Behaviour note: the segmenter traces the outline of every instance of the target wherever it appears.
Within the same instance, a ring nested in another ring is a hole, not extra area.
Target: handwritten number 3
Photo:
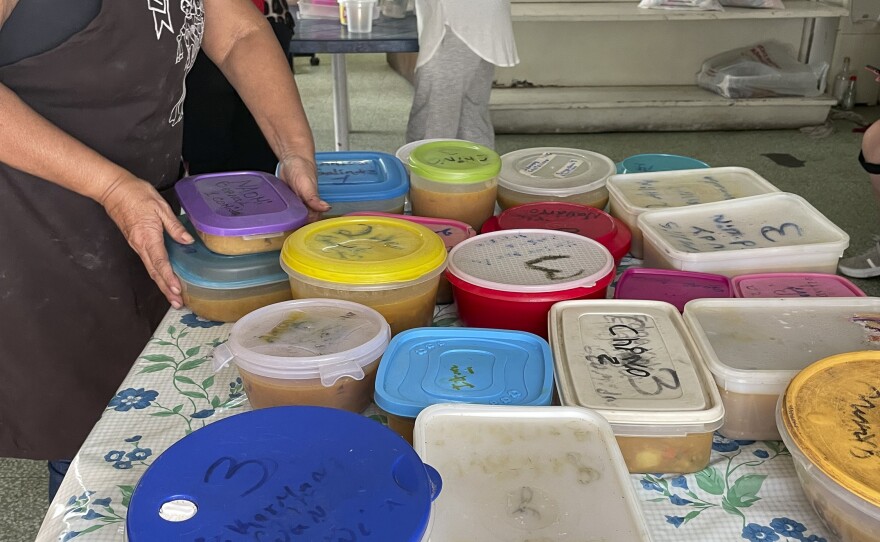
[[[786,236],[786,230],[789,228],[793,228],[799,237],[803,235],[803,231],[797,224],[791,223],[784,223],[778,228],[770,226],[765,226],[761,228],[760,233],[765,239],[771,242],[776,242],[776,239],[771,238],[768,234],[773,233],[777,234],[780,238]]]
[[[242,494],[241,497],[246,496],[264,485],[271,475],[270,469],[264,461],[254,460],[250,460],[239,462],[235,459],[230,457],[222,457],[213,463],[207,470],[204,477],[204,483],[209,483],[214,471],[223,464],[227,464],[224,476],[224,480],[229,480],[236,475],[239,470],[247,466],[252,465],[256,466],[262,472],[259,481]],[[271,470],[275,470],[274,463]]]

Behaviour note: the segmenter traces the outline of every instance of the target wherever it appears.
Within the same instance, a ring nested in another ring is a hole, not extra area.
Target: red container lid
[[[731,279],[734,297],[744,298],[806,297],[866,297],[865,293],[850,281],[843,277],[837,275],[820,273],[759,273],[738,276]]]
[[[615,287],[614,299],[648,300],[663,301],[674,305],[681,313],[689,300],[705,298],[728,298],[733,296],[730,281],[726,276],[714,274],[672,270],[644,268],[629,268],[622,273]]]

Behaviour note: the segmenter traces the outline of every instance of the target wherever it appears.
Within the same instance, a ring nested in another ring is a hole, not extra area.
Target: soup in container
[[[374,308],[387,320],[394,334],[409,328],[429,326],[432,322],[440,276],[446,266],[447,253],[445,245],[438,235],[426,227],[407,220],[373,216],[350,216],[321,220],[298,230],[287,239],[281,253],[281,266],[288,274],[293,298],[328,298],[349,300]]]
[[[187,177],[176,183],[175,190],[182,206],[202,241],[209,250],[223,255],[239,255],[280,250],[287,236],[308,221],[308,211],[302,202],[285,183],[276,177],[262,172],[245,171],[237,172],[205,174]]]
[[[393,432],[366,417],[333,409],[314,407],[280,407],[240,413],[212,423],[174,443],[151,463],[133,489],[125,520],[125,535],[130,542],[176,541],[180,540],[240,542],[258,540],[360,540],[369,532],[369,539],[400,542],[428,542],[434,515],[432,503],[443,485],[437,472],[419,458],[413,449]]]
[[[234,322],[249,313],[264,306],[291,299],[291,295],[287,275],[279,264],[279,252],[267,252],[238,256],[224,256],[208,250],[198,237],[187,217],[183,216],[181,221],[196,240],[190,245],[181,244],[165,235],[165,245],[173,271],[180,280],[183,301],[187,308],[202,319],[223,322]]]
[[[381,216],[406,220],[420,224],[434,231],[442,240],[448,252],[457,244],[476,235],[476,231],[466,223],[450,219],[443,219],[406,215],[371,212],[350,213],[354,216]],[[436,302],[440,304],[448,304],[453,302],[452,288],[445,276],[441,273]]]
[[[556,380],[560,400],[563,405],[584,407],[594,410],[606,418],[611,426],[630,473],[690,473],[702,470],[709,462],[714,431],[721,426],[725,413],[718,391],[676,308],[670,304],[658,301],[602,300],[584,300],[558,303],[550,310],[550,342],[554,357]]]
[[[422,410],[432,404],[453,402],[485,404],[546,406],[551,403],[553,388],[553,362],[549,346],[545,340],[533,334],[518,331],[453,327],[449,328],[422,328],[405,331],[394,338],[383,356],[376,381],[375,404],[388,414],[388,426],[412,443],[415,419]]]
[[[750,169],[738,167],[722,167],[689,170],[669,171],[616,175],[609,178],[607,185],[609,193],[609,210],[611,215],[623,221],[631,230],[633,237],[630,253],[637,258],[643,258],[643,235],[637,220],[639,215],[648,210],[673,208],[733,199],[780,191],[765,179]]]
[[[392,213],[402,213],[409,188],[408,175],[402,163],[395,157],[387,153],[362,151],[356,152],[320,152],[315,154],[318,177],[318,189],[320,197],[332,206],[330,210],[322,213],[322,217],[330,218],[360,211],[378,211]]]
[[[556,147],[540,147],[516,150],[501,156],[502,167],[498,182],[498,203],[503,210],[523,204],[539,202],[562,202],[578,204],[603,209],[608,201],[607,179],[615,173],[615,164],[611,159],[601,154],[586,150]]]
[[[880,353],[873,351],[845,353],[823,359],[803,369],[788,385],[776,411],[776,419],[783,442],[791,454],[800,483],[808,500],[833,535],[842,542],[875,542],[880,531],[880,471],[877,467],[877,453],[875,431],[880,422],[876,405],[880,396]]]
[[[443,480],[442,492],[434,503],[435,520],[432,529],[431,542],[477,541],[482,542],[585,542],[589,541],[644,542],[651,540],[639,502],[608,422],[595,412],[577,407],[542,407],[441,404],[428,407],[419,414],[415,428],[414,446],[422,460],[436,468]]]
[[[732,298],[730,279],[722,275],[671,270],[642,268],[628,268],[619,277],[614,290],[614,299],[654,300],[667,302],[675,306],[682,313],[686,303],[694,299],[709,298]]]
[[[845,352],[880,349],[880,298],[803,298],[704,299],[690,302],[684,311],[684,319],[720,391],[727,415],[719,432],[731,439],[756,440],[779,440],[779,435],[773,414],[779,396],[797,373],[817,360]]]
[[[228,341],[215,347],[213,355],[215,372],[232,361],[237,367],[250,403],[255,408],[289,405],[308,405],[332,407],[361,413],[371,402],[377,367],[390,339],[390,328],[381,315],[372,309],[352,302],[330,299],[302,299],[274,304],[251,313],[240,320],[232,327]]]
[[[460,319],[467,326],[521,330],[547,338],[547,315],[552,305],[560,301],[587,298],[605,298],[608,286],[614,277],[614,261],[609,251],[597,241],[572,233],[549,230],[526,229],[501,231],[479,235],[460,243],[450,252],[447,277],[452,285]]]
[[[409,155],[409,167],[411,176],[410,197],[413,215],[454,219],[468,224],[478,232],[483,223],[494,214],[497,189],[497,177],[502,164],[497,153],[487,147],[475,143],[455,141],[441,141],[419,145]]]
[[[743,298],[792,297],[866,297],[865,293],[849,280],[839,275],[823,273],[760,273],[735,276],[731,279],[734,296]]]

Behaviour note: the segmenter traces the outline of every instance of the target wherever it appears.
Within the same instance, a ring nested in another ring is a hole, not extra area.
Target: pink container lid
[[[358,211],[349,213],[345,216],[376,216],[401,219],[420,224],[428,228],[438,234],[443,241],[448,252],[459,243],[478,234],[469,224],[452,219],[427,217],[370,211]]]
[[[734,296],[742,298],[810,297],[866,297],[865,293],[849,280],[838,275],[819,273],[762,273],[758,274],[749,274],[737,276],[731,279]]]
[[[732,290],[730,280],[725,276],[714,274],[672,270],[645,268],[628,268],[621,274],[614,291],[614,299],[652,300],[669,302],[682,312],[686,303],[694,299],[709,298],[727,298],[732,297]]]

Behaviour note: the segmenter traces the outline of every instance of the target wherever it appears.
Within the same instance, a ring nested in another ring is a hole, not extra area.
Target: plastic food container
[[[389,427],[411,442],[416,416],[426,407],[433,404],[454,402],[486,404],[546,406],[551,403],[553,388],[553,362],[549,346],[545,340],[533,334],[517,331],[452,327],[448,328],[426,328],[407,330],[394,338],[383,356],[376,381],[375,403],[387,413]]]
[[[436,471],[422,462],[411,447],[387,428],[365,417],[332,409],[312,407],[281,407],[240,413],[217,421],[175,442],[149,466],[132,493],[126,517],[126,537],[132,542],[186,540],[258,540],[267,536],[272,540],[361,540],[363,532],[376,541],[426,542],[431,534],[433,501],[443,485]]]
[[[392,214],[372,212],[351,213],[352,216],[380,216],[408,220],[424,226],[432,230],[441,238],[448,252],[457,244],[476,235],[476,231],[466,223],[449,219],[441,219],[408,215]],[[452,288],[445,275],[441,274],[437,294],[436,303],[441,304],[448,304],[453,302]]]
[[[752,440],[778,440],[779,436],[773,415],[777,399],[794,376],[801,370],[819,359],[844,352],[880,349],[880,298],[767,298],[735,299],[706,299],[689,302],[684,313],[684,319],[720,391],[727,415],[720,432],[729,438]]]
[[[783,442],[791,454],[799,480],[809,501],[834,536],[843,542],[875,542],[880,528],[880,472],[877,468],[876,428],[880,422],[876,409],[880,386],[880,355],[876,352],[853,352],[823,359],[807,367],[792,380],[780,402],[776,415]]]
[[[736,276],[731,279],[734,296],[743,298],[792,297],[864,297],[866,294],[850,281],[838,275],[819,273],[761,273]]]
[[[402,162],[409,173],[409,156],[415,148],[426,143],[441,142],[441,141],[446,142],[450,141],[454,142],[471,143],[467,141],[459,139],[437,138],[430,139],[418,140],[403,145],[395,152],[395,156]]]
[[[610,251],[617,266],[629,249],[631,240],[629,229],[620,221],[599,209],[578,204],[559,202],[538,202],[521,205],[504,210],[498,215],[491,218],[484,223],[481,233],[503,230],[537,228],[575,233],[598,241]]]
[[[644,237],[644,266],[721,274],[730,277],[743,274],[780,271],[834,273],[839,259],[849,244],[849,236],[800,196],[787,193],[777,193],[674,209],[650,211],[639,215],[638,226]]]
[[[549,230],[524,229],[494,232],[480,235],[459,244],[450,251],[447,277],[452,285],[460,319],[466,326],[522,330],[547,338],[547,314],[553,304],[564,300],[588,298],[605,298],[608,286],[614,277],[614,261],[608,250],[596,241],[576,234]]]
[[[189,220],[185,216],[180,219],[196,239],[190,246],[178,243],[166,235],[165,244],[173,271],[180,279],[184,304],[195,314],[204,319],[223,322],[234,322],[250,312],[267,305],[291,299],[291,295],[287,275],[279,265],[279,252],[269,252],[240,256],[225,256],[209,251],[198,238]]]
[[[608,201],[607,179],[616,172],[614,162],[608,157],[588,150],[554,147],[540,147],[517,150],[501,156],[502,167],[498,182],[498,203],[502,209],[533,202],[564,202],[580,204],[602,209]]]
[[[694,299],[707,298],[728,298],[732,296],[730,281],[727,277],[714,274],[667,270],[639,268],[628,268],[620,275],[614,290],[614,299],[652,300],[668,302],[682,312],[686,303]]]
[[[670,304],[658,301],[600,300],[558,302],[549,314],[550,342],[554,357],[559,398],[563,405],[588,407],[604,416],[610,423],[629,471],[633,473],[693,473],[707,467],[710,457],[713,433],[722,423],[725,411],[718,392],[676,308]]]
[[[484,542],[584,542],[588,541],[645,542],[650,538],[638,500],[607,422],[594,412],[576,407],[537,407],[446,404],[427,407],[417,418],[414,445],[420,457],[437,469],[443,480],[443,491],[434,503],[435,520],[431,533],[431,542],[479,541]]]
[[[241,376],[249,401],[254,408],[288,405],[308,405],[332,407],[357,412],[363,411],[371,402],[377,367],[390,339],[390,328],[380,314],[365,306],[346,301],[327,299],[305,299],[274,304],[251,313],[240,320],[232,328],[228,341],[213,348],[214,369],[218,370],[230,362],[234,362]]]
[[[331,205],[332,209],[322,214],[324,218],[329,218],[359,211],[378,211],[392,213],[402,213],[409,188],[408,174],[402,163],[390,154],[378,152],[323,152],[315,154],[318,176],[318,188],[320,196]]]
[[[494,214],[497,189],[497,176],[501,167],[500,157],[488,147],[469,142],[449,141],[440,141],[417,146],[409,155],[409,167],[411,176],[410,197],[413,215],[457,220],[467,223],[478,232],[484,222]]]
[[[349,300],[374,308],[384,317],[391,327],[392,334],[415,327],[429,326],[432,321],[439,279],[446,266],[447,251],[440,237],[424,226],[406,220],[368,216],[329,218],[310,224],[288,237],[281,254],[281,266],[288,274],[293,298],[328,298]]]
[[[302,19],[330,19],[339,20],[339,8],[336,0],[330,3],[319,0],[298,0],[297,4],[298,10],[298,17]]]
[[[205,245],[211,251],[227,255],[237,255],[280,250],[285,238],[296,229],[307,222],[308,212],[301,200],[278,178],[264,172],[231,172],[199,175],[184,178],[175,185],[175,190],[182,206]]]
[[[633,237],[630,253],[637,258],[643,258],[643,237],[637,222],[639,214],[652,209],[672,208],[734,199],[780,191],[752,170],[738,167],[723,167],[676,171],[666,171],[612,176],[608,181],[609,209],[611,214],[625,223],[631,230]]]
[[[697,159],[681,155],[649,153],[650,154],[640,154],[627,157],[618,164],[617,172],[621,174],[626,173],[639,173],[710,168],[709,165]]]

